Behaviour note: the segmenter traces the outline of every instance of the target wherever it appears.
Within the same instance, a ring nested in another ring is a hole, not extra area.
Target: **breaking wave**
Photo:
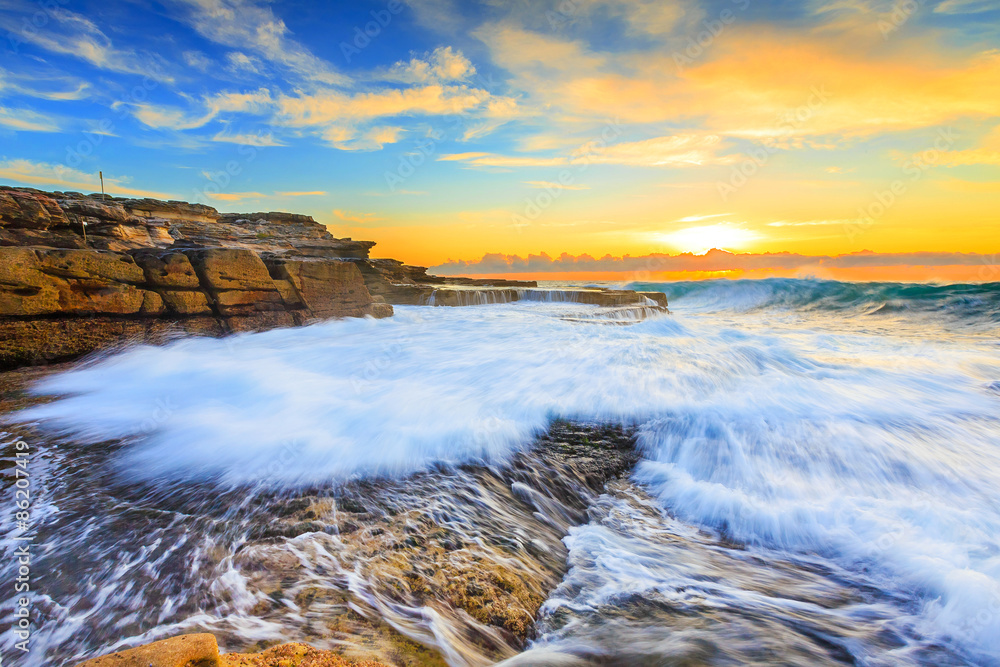
[[[666,515],[761,553],[816,560],[835,570],[856,573],[887,593],[913,601],[896,610],[899,622],[984,664],[1000,662],[1000,403],[996,390],[1000,368],[994,336],[951,338],[948,317],[997,322],[1000,285],[943,286],[777,280],[641,285],[667,293],[675,315],[658,315],[628,326],[605,326],[585,321],[596,308],[574,304],[524,302],[472,308],[399,307],[393,319],[333,321],[302,328],[213,339],[187,339],[161,347],[139,347],[49,378],[36,389],[58,398],[17,416],[85,444],[126,439],[115,461],[119,475],[152,483],[193,479],[292,486],[379,476],[400,477],[437,466],[475,462],[501,464],[559,418],[620,422],[637,426],[643,459],[633,477]],[[678,584],[651,566],[631,578],[589,574],[594,590],[566,592],[546,607],[607,605],[634,585],[663,591]],[[598,568],[613,555],[629,563],[638,538],[618,538],[598,527],[575,529],[568,542],[574,558]],[[921,337],[898,337],[873,315],[891,307],[944,321]],[[754,312],[793,314],[778,330]],[[840,329],[819,318],[832,312],[846,316]]]

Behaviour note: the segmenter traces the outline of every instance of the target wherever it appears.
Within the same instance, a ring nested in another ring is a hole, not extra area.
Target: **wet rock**
[[[114,653],[80,663],[77,667],[223,667],[228,664],[221,660],[216,639],[211,633],[184,635],[156,642],[143,646]]]
[[[128,255],[95,251],[19,248],[0,247],[0,316],[22,317],[58,313],[85,314],[113,314],[122,315],[139,313],[144,304],[151,307],[154,301],[147,299],[146,291],[135,286],[144,280],[142,272]]]
[[[11,336],[0,343],[0,367],[65,359],[112,345],[162,339],[162,331],[218,334],[299,325],[333,317],[391,317],[393,304],[426,305],[434,298],[436,305],[461,305],[516,300],[523,288],[536,286],[534,282],[432,276],[424,268],[389,259],[369,259],[372,242],[336,238],[311,217],[286,212],[222,214],[212,207],[184,202],[121,198],[0,186],[0,328]],[[609,306],[644,306],[650,298],[665,307],[664,295],[605,290],[582,290],[577,301]]]
[[[257,611],[264,619],[280,617],[288,599],[294,601],[302,618],[313,624],[347,623],[350,609],[361,609],[369,619],[388,618],[433,649],[438,641],[399,609],[430,609],[461,638],[463,657],[471,664],[487,664],[516,654],[531,636],[537,611],[565,574],[566,554],[562,539],[571,527],[588,521],[587,509],[609,482],[628,474],[637,460],[632,431],[616,427],[556,422],[531,451],[518,455],[503,469],[473,467],[415,475],[409,479],[357,482],[340,488],[333,497],[317,495],[276,499],[265,512],[274,518],[262,524],[235,560],[252,591],[258,591],[263,604]],[[371,628],[363,618],[350,620],[351,633],[373,632],[384,640],[392,635]],[[346,572],[364,582],[345,589]],[[326,564],[332,556],[336,559],[335,570]],[[350,641],[350,636],[333,635],[338,640]],[[288,540],[294,540],[294,552],[290,552]]]
[[[293,643],[272,647],[259,653],[249,654],[227,654],[223,656],[221,664],[225,667],[390,667],[383,663],[366,660],[348,660],[331,651],[322,651],[303,644]]]
[[[661,292],[638,292],[637,294],[653,301],[656,305],[664,308],[668,308],[668,302],[666,294]]]
[[[0,370],[30,365],[41,365],[70,360],[100,349],[110,349],[135,343],[159,343],[184,334],[220,336],[227,332],[224,324],[214,317],[191,317],[170,321],[154,318],[129,319],[103,316],[27,319],[0,319]]]

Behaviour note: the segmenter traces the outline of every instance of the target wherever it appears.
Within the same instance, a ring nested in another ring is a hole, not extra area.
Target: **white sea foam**
[[[590,307],[570,304],[523,303],[453,309],[400,307],[392,320],[349,320],[223,339],[188,339],[163,347],[141,347],[47,380],[39,389],[64,397],[22,415],[90,444],[124,436],[135,439],[120,460],[122,473],[146,479],[200,477],[235,483],[301,484],[373,475],[404,475],[442,462],[499,461],[526,445],[555,417],[622,421],[639,424],[643,456],[635,477],[673,514],[690,523],[724,531],[730,538],[763,548],[818,555],[846,568],[869,568],[885,587],[916,591],[925,603],[919,618],[925,631],[960,642],[989,659],[1000,659],[1000,402],[988,388],[1000,375],[996,344],[988,339],[952,339],[939,330],[925,339],[893,336],[883,328],[814,326],[806,316],[777,330],[750,316],[684,315],[683,303],[671,303],[677,313],[622,327],[568,320],[592,312]]]

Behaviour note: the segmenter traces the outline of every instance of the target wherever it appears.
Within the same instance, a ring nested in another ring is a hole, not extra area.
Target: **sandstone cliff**
[[[390,316],[393,309],[382,296],[370,294],[359,266],[367,262],[372,242],[333,238],[324,226],[307,216],[283,213],[221,214],[211,207],[183,202],[106,198],[67,193],[0,187],[0,368],[57,361],[123,342],[160,340],[180,332],[213,335],[301,324],[331,317]]]
[[[216,335],[298,325],[331,317],[392,316],[392,304],[458,306],[542,298],[534,281],[489,280],[427,275],[427,269],[391,259],[369,258],[374,242],[332,237],[325,226],[306,215],[272,212],[224,214],[209,206],[184,202],[118,198],[0,186],[0,369],[68,360],[100,348],[137,341],[156,342],[177,334]],[[585,288],[563,296],[564,300],[610,307],[666,308],[665,295]]]

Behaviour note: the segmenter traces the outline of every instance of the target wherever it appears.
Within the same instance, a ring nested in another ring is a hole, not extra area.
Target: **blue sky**
[[[708,248],[809,253],[997,250],[1000,158],[1000,4],[983,0],[842,0],[794,2],[605,0],[495,1],[409,0],[337,3],[206,0],[104,2],[0,0],[0,182],[63,190],[95,191],[101,169],[112,194],[196,200],[224,210],[289,210],[312,214],[337,234],[377,240],[383,253],[426,263],[500,253],[702,252]],[[908,179],[908,192],[859,234],[848,232],[877,195],[899,177]],[[937,152],[912,181],[903,173],[930,148]]]

